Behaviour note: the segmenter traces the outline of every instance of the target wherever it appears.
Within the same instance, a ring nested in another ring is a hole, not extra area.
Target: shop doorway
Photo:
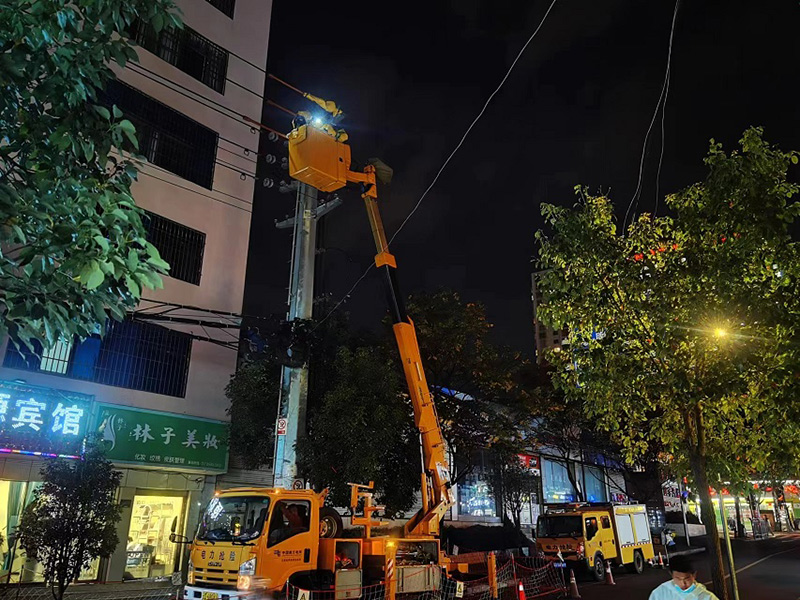
[[[177,569],[178,550],[179,546],[169,541],[172,522],[177,518],[177,523],[183,523],[185,500],[183,496],[174,496],[150,494],[136,494],[133,500],[130,526],[128,531],[126,565],[123,578],[129,580],[169,575]]]

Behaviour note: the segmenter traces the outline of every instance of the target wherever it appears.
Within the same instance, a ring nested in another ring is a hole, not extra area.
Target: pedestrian
[[[671,572],[672,578],[658,586],[650,595],[649,600],[719,600],[716,595],[707,590],[703,584],[696,581],[696,570],[690,558],[684,555],[679,555],[671,558],[669,567]]]

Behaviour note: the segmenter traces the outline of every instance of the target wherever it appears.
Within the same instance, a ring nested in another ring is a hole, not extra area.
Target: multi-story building
[[[148,238],[172,267],[162,290],[147,292],[140,308],[143,313],[165,313],[177,318],[170,324],[135,318],[110,324],[106,336],[62,341],[39,356],[15,349],[4,340],[0,349],[0,408],[4,422],[10,422],[0,460],[0,526],[7,569],[26,582],[40,579],[36,567],[19,552],[9,553],[8,537],[36,488],[45,455],[76,455],[86,434],[97,431],[123,475],[119,495],[123,513],[118,532],[121,542],[114,555],[89,569],[84,578],[116,581],[169,574],[179,568],[182,554],[168,539],[173,520],[179,533],[193,530],[202,504],[228,468],[225,387],[236,367],[236,350],[198,339],[207,336],[199,324],[174,325],[180,318],[199,322],[207,310],[241,313],[259,135],[241,115],[261,120],[271,8],[271,0],[177,0],[186,27],[157,32],[138,22],[133,28],[139,61],[121,69],[113,65],[118,79],[108,84],[102,100],[117,106],[136,127],[141,152],[148,160],[132,190],[138,205],[145,210]]]
[[[544,359],[544,352],[549,349],[560,349],[562,344],[568,335],[565,331],[558,331],[542,323],[538,316],[538,309],[542,302],[542,293],[539,288],[537,280],[540,273],[532,273],[532,290],[533,318],[535,334],[535,350],[537,362],[542,362]]]

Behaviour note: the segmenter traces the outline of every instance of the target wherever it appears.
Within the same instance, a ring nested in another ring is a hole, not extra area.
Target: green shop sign
[[[0,380],[0,452],[54,457],[61,456],[76,458],[81,455],[89,421],[93,396],[67,391],[29,385],[22,383]]]
[[[151,411],[100,403],[96,406],[96,417],[95,430],[105,446],[107,457],[114,462],[216,472],[227,471],[228,451],[228,423],[163,412]]]

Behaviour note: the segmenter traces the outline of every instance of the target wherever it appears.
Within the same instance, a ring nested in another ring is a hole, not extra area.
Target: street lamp
[[[714,335],[719,338],[723,338],[727,336],[729,334],[728,333],[725,329],[718,327],[714,329]]]

